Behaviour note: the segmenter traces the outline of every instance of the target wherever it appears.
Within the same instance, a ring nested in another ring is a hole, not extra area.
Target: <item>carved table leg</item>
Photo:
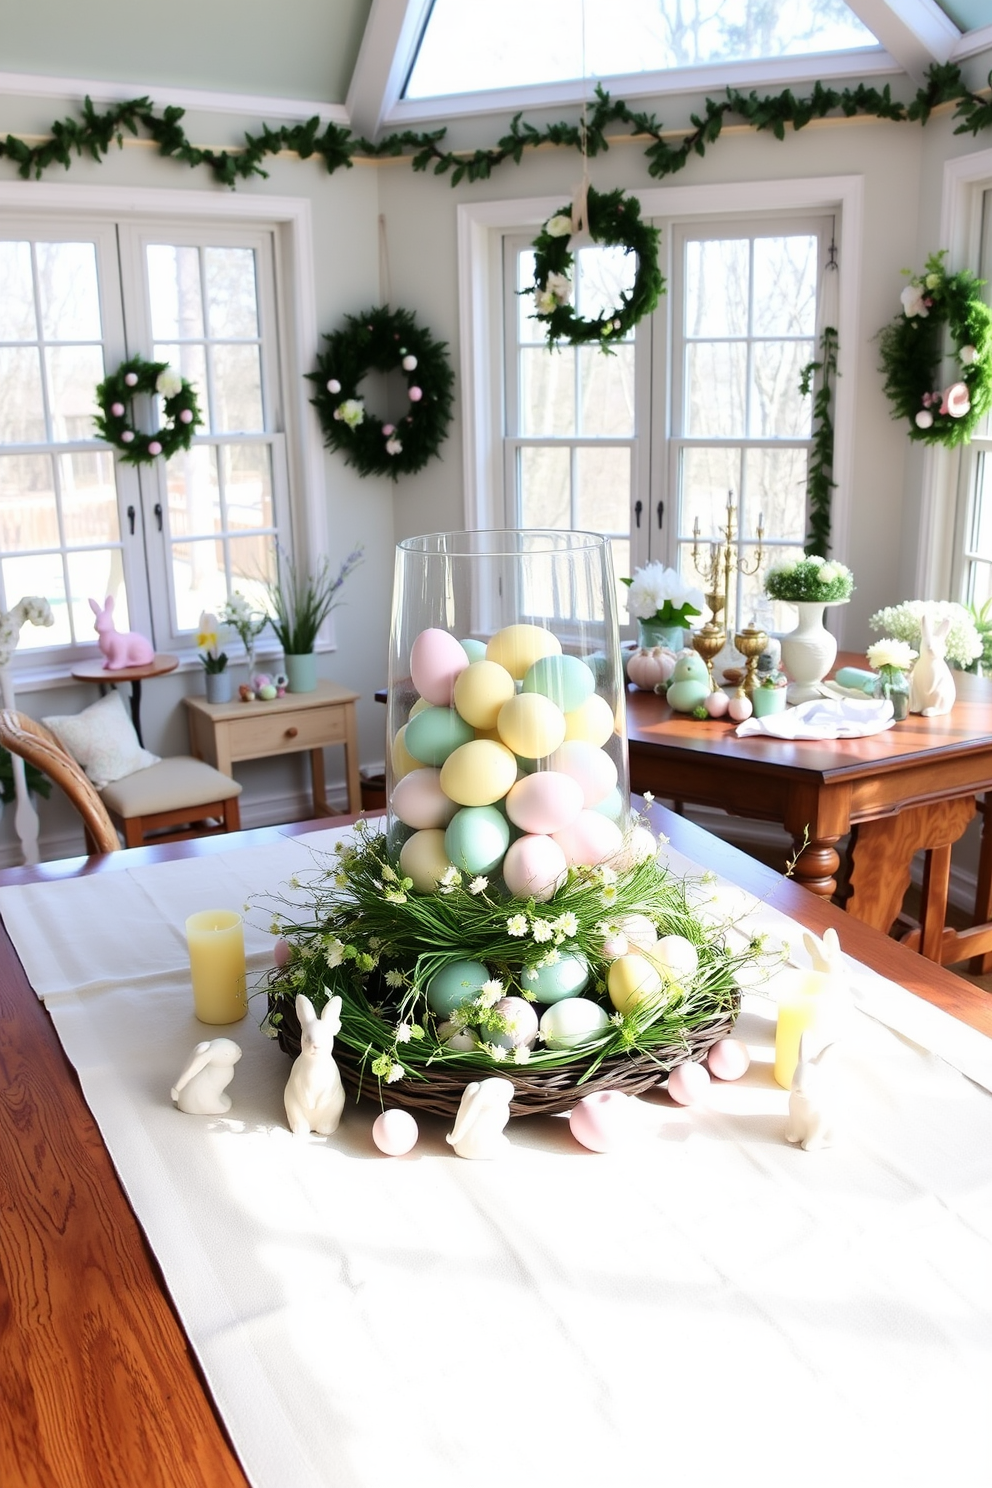
[[[930,854],[925,880],[922,918],[931,959],[940,960],[936,950],[943,933],[951,846],[962,834],[975,812],[974,798],[964,797],[906,809],[894,816],[859,824],[850,879],[850,893],[844,909],[855,917],[886,933],[897,917],[911,880],[911,862],[918,851],[927,850]]]
[[[803,887],[822,897],[831,898],[837,889],[836,873],[840,865],[840,857],[834,845],[841,838],[831,837],[810,841],[804,848],[803,839],[794,839],[794,846],[797,855],[793,871],[794,880]]]

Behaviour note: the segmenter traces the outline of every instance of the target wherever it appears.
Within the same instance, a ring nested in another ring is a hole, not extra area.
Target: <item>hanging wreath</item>
[[[123,462],[137,465],[152,462],[161,455],[168,461],[178,450],[188,450],[195,430],[203,421],[192,385],[172,369],[168,363],[148,362],[136,357],[123,362],[116,372],[97,386],[96,396],[101,412],[93,420],[100,435],[120,451]],[[131,401],[139,394],[162,396],[167,423],[152,434],[142,433],[135,428]]]
[[[594,241],[603,246],[616,246],[636,255],[637,267],[632,290],[621,292],[619,304],[589,320],[578,315],[572,303],[574,257],[569,245],[572,231],[571,206],[564,206],[548,220],[535,242],[535,318],[546,326],[549,346],[561,340],[574,344],[596,341],[609,350],[609,343],[626,335],[642,318],[653,311],[666,285],[658,265],[659,230],[641,220],[639,202],[619,189],[603,195],[590,186],[587,199],[588,229]]]
[[[953,447],[969,441],[978,423],[992,406],[992,312],[981,297],[982,282],[968,270],[949,276],[944,266],[945,249],[928,257],[923,275],[911,278],[901,296],[903,312],[880,332],[881,359],[879,367],[885,378],[884,389],[892,404],[893,416],[910,420],[910,439]],[[957,374],[943,389],[939,388],[945,325],[952,341]]]
[[[393,478],[419,471],[439,452],[451,419],[454,376],[446,352],[446,343],[435,342],[408,311],[380,306],[356,316],[346,316],[346,327],[326,336],[327,347],[318,357],[317,370],[306,376],[317,385],[317,394],[311,401],[318,411],[327,447],[340,451],[361,475],[382,474]],[[401,370],[406,378],[408,409],[395,423],[382,421],[368,411],[358,389],[368,371],[387,372]]]

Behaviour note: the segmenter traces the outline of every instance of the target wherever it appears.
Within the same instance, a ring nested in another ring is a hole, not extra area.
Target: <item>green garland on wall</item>
[[[39,178],[56,164],[69,170],[75,158],[86,156],[100,162],[115,144],[122,147],[125,133],[137,137],[142,131],[158,145],[160,154],[194,168],[207,167],[219,182],[233,188],[239,179],[267,176],[262,160],[288,150],[305,159],[320,156],[329,173],[351,167],[356,156],[371,159],[394,157],[410,152],[413,170],[449,174],[451,183],[484,181],[506,160],[519,165],[525,150],[547,144],[575,148],[593,156],[608,150],[607,128],[618,123],[627,126],[633,136],[651,140],[645,151],[650,176],[658,179],[677,173],[719,139],[727,117],[738,116],[755,129],[784,140],[787,125],[796,132],[812,121],[837,114],[925,124],[936,106],[955,103],[956,134],[981,132],[992,127],[992,102],[969,90],[956,64],[932,65],[910,105],[893,98],[888,84],[881,90],[863,85],[838,91],[816,83],[809,97],[797,98],[790,89],[764,97],[728,89],[722,102],[707,98],[702,115],[691,114],[693,128],[674,144],[663,138],[664,127],[654,115],[635,111],[597,86],[595,100],[583,125],[560,122],[539,130],[517,114],[495,147],[466,154],[441,148],[446,129],[423,133],[405,130],[373,143],[331,123],[321,131],[319,118],[275,129],[263,124],[260,134],[245,133],[243,146],[229,151],[195,147],[180,126],[185,110],[170,105],[160,115],[147,97],[121,103],[100,113],[86,97],[79,117],[55,121],[46,142],[33,146],[12,133],[0,140],[0,157],[13,160],[22,179]]]
[[[804,550],[807,556],[828,557],[830,545],[832,493],[836,485],[832,478],[834,445],[834,431],[832,413],[833,386],[837,373],[838,333],[833,326],[825,326],[821,336],[819,360],[812,361],[801,370],[799,388],[803,397],[810,394],[816,372],[822,373],[813,406],[813,437],[807,477],[809,527]]]

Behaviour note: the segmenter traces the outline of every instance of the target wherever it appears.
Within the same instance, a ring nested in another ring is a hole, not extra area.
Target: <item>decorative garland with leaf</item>
[[[380,306],[356,316],[345,316],[345,327],[324,337],[328,345],[318,358],[316,371],[306,375],[319,389],[311,401],[318,411],[327,447],[337,450],[363,475],[380,474],[393,478],[419,471],[439,452],[451,419],[454,376],[444,343],[436,342],[409,311]],[[363,377],[371,370],[386,373],[401,369],[406,379],[409,410],[396,424],[385,423],[368,412],[358,390]]]
[[[101,412],[93,420],[101,436],[120,451],[123,462],[137,465],[152,462],[161,456],[168,460],[180,450],[188,450],[196,427],[203,423],[193,386],[166,363],[145,361],[135,356],[121,364],[117,371],[97,386],[96,395]],[[135,429],[131,404],[134,396],[162,396],[167,423],[150,435]]]
[[[946,249],[928,257],[923,275],[913,276],[901,295],[903,311],[880,332],[880,370],[885,378],[884,389],[893,407],[893,417],[909,420],[909,438],[929,444],[941,444],[950,448],[968,442],[976,427],[992,406],[992,312],[981,297],[982,283],[968,270],[949,275],[944,264]],[[951,383],[940,389],[945,326],[949,333],[957,366]]]
[[[650,176],[658,179],[677,173],[719,139],[727,116],[738,116],[756,130],[769,131],[781,141],[788,126],[796,132],[811,122],[837,114],[925,124],[936,107],[953,102],[958,134],[977,134],[992,127],[992,102],[969,89],[958,66],[951,63],[929,67],[924,85],[908,105],[893,98],[888,84],[881,90],[863,85],[838,91],[816,83],[809,97],[797,98],[790,89],[763,97],[728,89],[722,102],[707,98],[702,115],[691,114],[693,128],[673,144],[664,138],[664,126],[652,114],[638,113],[597,86],[594,105],[584,125],[559,122],[540,130],[514,116],[508,132],[494,147],[468,153],[441,149],[446,129],[422,133],[405,130],[373,143],[331,123],[321,131],[319,118],[275,129],[265,125],[257,136],[246,132],[241,147],[220,151],[192,145],[181,126],[185,110],[171,105],[160,115],[147,97],[123,102],[100,114],[87,96],[79,118],[52,122],[50,138],[35,146],[10,133],[0,141],[0,157],[14,160],[22,179],[39,178],[56,164],[68,170],[76,157],[105,158],[112,146],[143,132],[158,145],[159,153],[194,168],[206,167],[223,184],[234,188],[238,180],[267,175],[261,164],[266,157],[292,150],[302,159],[321,157],[329,173],[352,166],[354,158],[395,158],[409,151],[414,170],[450,175],[451,185],[485,180],[506,160],[519,165],[525,150],[548,144],[579,149],[591,157],[610,148],[605,129],[614,124],[626,125],[633,136],[651,140],[645,152]]]
[[[546,327],[548,344],[553,346],[562,339],[572,345],[594,341],[608,351],[610,341],[622,338],[645,316],[654,310],[666,284],[658,266],[659,230],[641,220],[639,202],[619,189],[602,194],[589,186],[587,198],[588,228],[597,244],[620,247],[636,255],[637,267],[632,290],[620,292],[620,304],[588,320],[580,316],[572,305],[574,256],[570,247],[573,226],[570,206],[563,207],[546,222],[533,244],[535,251],[535,318]]]
[[[812,449],[808,466],[807,487],[809,514],[809,527],[804,551],[807,556],[828,557],[830,544],[832,491],[836,488],[832,477],[834,445],[834,431],[831,407],[837,367],[838,333],[834,327],[826,326],[822,332],[820,344],[820,360],[814,360],[801,369],[799,388],[801,395],[808,396],[812,389],[815,373],[821,373],[820,383],[814,397]]]

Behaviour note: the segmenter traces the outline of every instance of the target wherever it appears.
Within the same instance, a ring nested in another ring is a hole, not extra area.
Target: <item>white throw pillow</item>
[[[101,790],[112,782],[161,762],[161,758],[142,747],[130,718],[118,693],[112,691],[78,714],[43,718],[42,722],[81,766],[96,789]]]

